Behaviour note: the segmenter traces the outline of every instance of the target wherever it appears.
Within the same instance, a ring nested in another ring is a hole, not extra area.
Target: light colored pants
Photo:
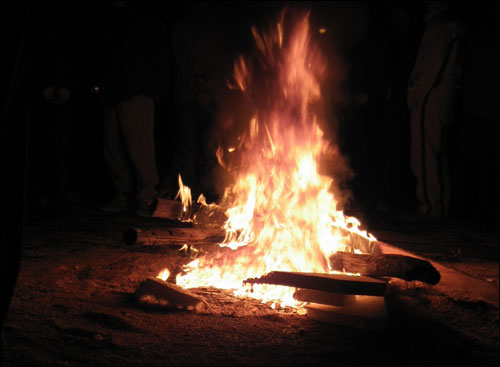
[[[154,100],[144,95],[139,95],[130,99],[117,104],[107,110],[104,123],[104,154],[114,188],[118,192],[128,195],[134,195],[139,199],[151,200],[157,195],[156,187],[159,181],[155,156],[154,133]]]
[[[447,159],[446,143],[449,127],[454,117],[455,99],[454,93],[435,88],[423,103],[411,111],[411,166],[416,179],[416,196],[420,204],[419,211],[434,216],[447,216],[449,211],[450,193],[450,184]]]

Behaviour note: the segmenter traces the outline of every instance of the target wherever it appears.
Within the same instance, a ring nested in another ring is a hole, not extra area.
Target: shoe
[[[133,208],[133,204],[131,199],[126,195],[122,193],[117,193],[114,199],[114,200],[103,206],[100,209],[105,212],[112,213],[122,213],[130,210]]]
[[[153,211],[153,205],[154,199],[140,199],[137,203],[136,210],[136,214],[142,217],[152,217]]]

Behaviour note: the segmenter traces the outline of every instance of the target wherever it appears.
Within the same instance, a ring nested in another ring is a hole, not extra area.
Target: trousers
[[[455,103],[455,93],[443,89],[435,88],[422,103],[411,110],[411,167],[416,179],[416,196],[420,204],[419,211],[423,214],[428,214],[434,216],[447,216],[449,211],[450,193],[450,184],[446,146],[449,128],[453,119]]]
[[[130,196],[135,195],[138,200],[152,200],[157,194],[157,187],[159,180],[156,162],[154,138],[154,100],[146,95],[141,94],[132,98],[114,105],[106,110],[104,122],[104,155],[109,171],[111,180],[115,191]]]

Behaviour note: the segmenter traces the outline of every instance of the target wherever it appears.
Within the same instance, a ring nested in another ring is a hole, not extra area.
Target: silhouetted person
[[[386,193],[387,204],[393,209],[401,209],[405,210],[415,202],[414,185],[414,178],[408,162],[410,161],[410,152],[408,148],[410,144],[410,113],[407,107],[407,96],[408,80],[414,64],[420,41],[420,22],[419,7],[411,3],[402,3],[390,7],[387,14],[389,30],[388,37],[390,44],[388,66],[388,75],[389,83],[385,99],[385,107],[382,121],[385,126],[384,134],[386,134],[384,145],[380,148],[387,150],[385,165],[386,169],[382,174],[388,178],[384,182]]]
[[[80,68],[79,62],[80,56],[78,25],[78,15],[75,9],[62,2],[53,4],[59,11],[63,10],[64,16],[55,16],[52,7],[47,8],[34,6],[32,10],[33,40],[32,58],[33,66],[33,114],[31,128],[30,156],[31,160],[30,187],[33,202],[40,209],[56,214],[67,205],[70,192],[74,190],[76,172],[75,167],[74,133],[76,120],[74,114],[75,96],[79,87],[78,72]]]
[[[462,77],[462,62],[461,51],[465,30],[453,9],[445,2],[426,2],[425,28],[415,65],[410,76],[407,100],[411,115],[411,166],[416,179],[416,195],[420,204],[418,210],[419,214],[435,217],[444,217],[448,215],[450,196],[450,184],[448,174],[446,151],[446,141],[449,128],[455,118],[454,114]]]
[[[353,46],[344,51],[349,61],[349,68],[347,72],[349,91],[351,97],[350,110],[351,115],[348,122],[342,129],[347,135],[348,144],[344,148],[349,157],[355,176],[352,187],[357,204],[365,211],[384,211],[388,209],[389,189],[391,173],[389,164],[388,149],[390,133],[384,114],[387,92],[390,84],[389,75],[391,64],[390,42],[386,18],[386,9],[378,5],[373,6],[367,5],[356,5],[356,10],[365,16],[357,21],[360,25],[360,39]]]
[[[109,212],[116,213],[135,209],[139,215],[147,215],[150,205],[157,195],[158,175],[154,139],[155,111],[155,101],[159,100],[165,90],[168,67],[166,28],[164,23],[136,2],[114,1],[108,18],[104,20],[107,30],[101,50],[102,59],[101,68],[101,79],[98,87],[105,106],[104,133],[104,154],[115,193],[115,199],[100,209]]]
[[[215,151],[217,146],[212,146],[210,134],[214,125],[216,111],[219,105],[220,91],[226,88],[227,66],[230,60],[227,49],[229,35],[226,29],[232,29],[231,32],[236,33],[235,29],[231,25],[230,15],[225,13],[227,6],[211,2],[206,3],[188,3],[181,6],[172,23],[172,46],[175,71],[173,86],[173,96],[175,120],[175,132],[176,140],[174,144],[175,153],[172,165],[183,178],[183,182],[192,189],[193,194],[196,199],[198,193],[211,194],[214,188],[212,172],[216,163]],[[221,24],[220,18],[229,20]]]

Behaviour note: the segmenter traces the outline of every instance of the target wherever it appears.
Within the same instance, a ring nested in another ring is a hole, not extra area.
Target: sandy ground
[[[498,306],[473,295],[465,299],[440,292],[435,287],[393,279],[388,284],[386,302],[388,315],[387,328],[382,331],[366,330],[317,322],[291,309],[274,310],[254,300],[237,298],[228,292],[212,289],[197,289],[193,291],[206,298],[211,308],[198,313],[185,310],[176,310],[160,305],[139,303],[131,296],[144,278],[156,276],[164,267],[178,267],[190,259],[171,247],[128,246],[122,242],[122,234],[129,226],[176,226],[174,222],[158,219],[144,219],[129,215],[106,215],[94,209],[79,207],[58,218],[30,218],[25,229],[25,245],[16,289],[2,330],[1,349],[1,365],[361,365],[462,365],[499,365],[499,319]],[[372,231],[381,241],[412,251],[498,288],[499,273],[498,250],[498,231],[468,228],[462,224],[396,225],[387,221],[385,226],[377,224]]]

